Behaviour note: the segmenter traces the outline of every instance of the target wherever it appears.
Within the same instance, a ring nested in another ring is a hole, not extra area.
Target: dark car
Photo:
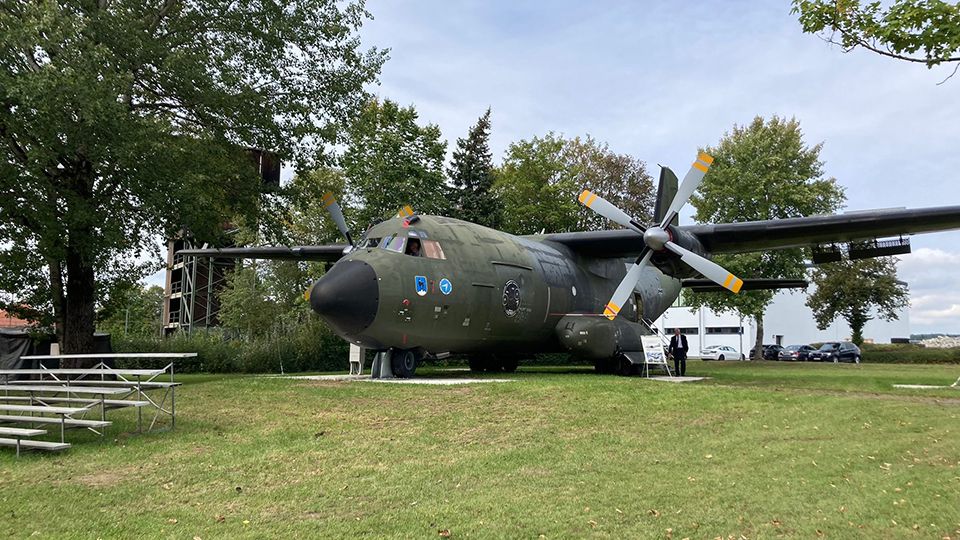
[[[826,342],[818,349],[810,353],[809,358],[811,361],[838,362],[850,362],[859,364],[862,357],[860,349],[854,344],[850,342]]]
[[[817,349],[809,345],[790,345],[779,352],[779,360],[786,361],[807,361],[810,353]]]
[[[775,344],[763,344],[762,347],[762,358],[765,360],[776,360],[779,358],[779,354],[783,347],[779,345]],[[750,350],[749,358],[754,358],[755,348]]]

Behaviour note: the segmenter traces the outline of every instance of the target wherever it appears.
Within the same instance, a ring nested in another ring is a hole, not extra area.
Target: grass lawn
[[[960,390],[893,390],[892,383],[951,384],[960,374],[960,366],[800,364],[690,361],[687,375],[709,375],[710,381],[681,384],[595,375],[586,368],[532,368],[508,376],[516,382],[446,386],[306,381],[260,377],[186,376],[177,397],[177,430],[136,436],[134,414],[114,411],[115,424],[103,439],[76,430],[67,435],[76,445],[63,454],[28,453],[16,460],[11,449],[0,449],[0,537],[81,538],[341,538],[365,536],[381,538],[751,538],[960,538]],[[451,374],[424,370],[427,377]]]

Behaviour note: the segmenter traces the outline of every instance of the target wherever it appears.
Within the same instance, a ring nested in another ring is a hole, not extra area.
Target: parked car
[[[862,358],[861,350],[854,344],[850,342],[827,342],[815,351],[811,352],[809,357],[811,361],[842,362],[850,362],[859,364]]]
[[[763,344],[762,347],[762,358],[765,360],[776,360],[779,358],[779,354],[783,347],[779,345],[775,344]],[[755,348],[750,351],[749,357],[754,358]]]
[[[701,350],[700,356],[701,360],[735,360],[737,359],[742,360],[746,358],[734,348],[726,345],[711,345]]]
[[[779,352],[779,360],[784,361],[805,361],[809,359],[809,354],[817,349],[809,345],[789,345]]]

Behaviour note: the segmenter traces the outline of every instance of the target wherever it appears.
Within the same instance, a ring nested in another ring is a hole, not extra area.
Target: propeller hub
[[[664,249],[664,245],[671,240],[669,232],[662,228],[657,226],[648,228],[645,232],[643,236],[645,244],[654,250],[659,251]]]

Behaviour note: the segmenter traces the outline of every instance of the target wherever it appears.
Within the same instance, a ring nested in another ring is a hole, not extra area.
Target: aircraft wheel
[[[395,377],[402,378],[411,378],[414,376],[416,369],[422,358],[422,353],[414,349],[406,350],[393,350],[391,354],[391,366]]]
[[[486,364],[483,357],[472,355],[468,357],[469,368],[471,372],[475,372],[479,373],[484,371]]]
[[[622,376],[630,376],[634,374],[635,370],[635,366],[625,356],[621,356],[619,362],[619,366],[618,373]]]
[[[511,373],[515,372],[518,366],[518,361],[516,357],[508,357],[501,360],[500,367],[504,373]]]

